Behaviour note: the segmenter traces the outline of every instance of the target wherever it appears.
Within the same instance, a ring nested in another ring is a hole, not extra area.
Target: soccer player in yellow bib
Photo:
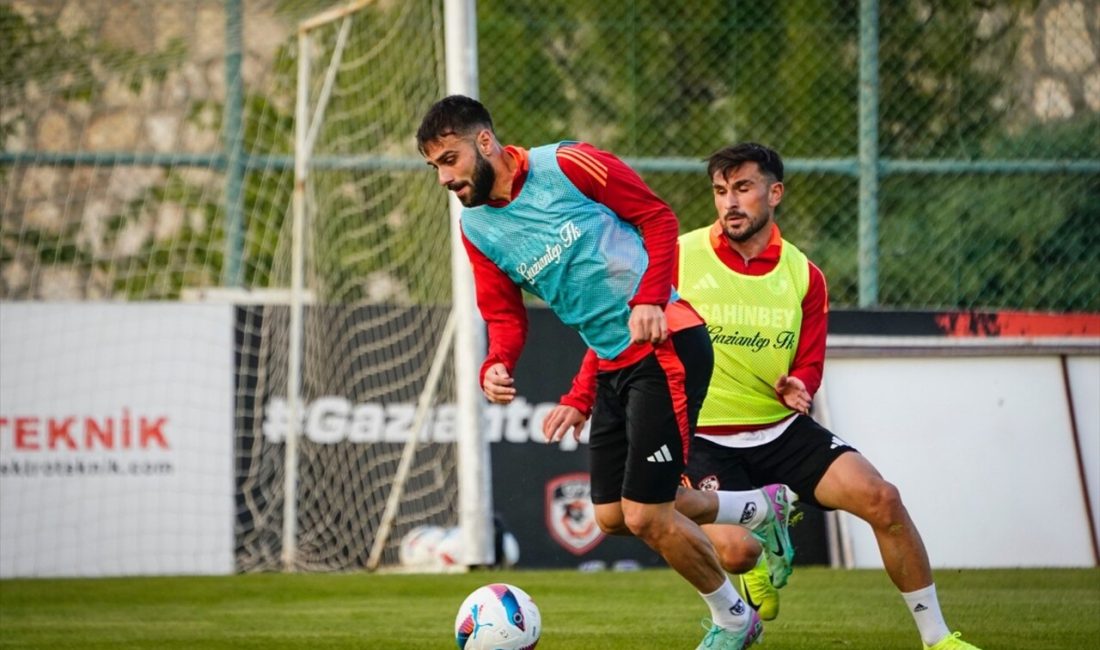
[[[707,168],[718,218],[713,225],[683,234],[679,239],[677,279],[678,292],[705,318],[715,351],[715,366],[685,470],[685,480],[696,489],[734,491],[772,484],[787,484],[801,501],[828,510],[842,510],[861,518],[872,527],[887,572],[912,615],[926,650],[977,650],[948,629],[941,611],[925,546],[895,486],[885,480],[865,457],[809,416],[813,395],[821,384],[827,328],[828,298],[823,273],[796,247],[782,238],[774,216],[784,196],[783,161],[775,150],[753,143],[740,143],[711,154]],[[704,526],[727,570],[740,574],[741,593],[765,620],[778,614],[778,595],[758,543],[730,524]],[[588,380],[581,371],[559,409],[571,409]],[[582,409],[563,418],[567,424],[583,423]]]

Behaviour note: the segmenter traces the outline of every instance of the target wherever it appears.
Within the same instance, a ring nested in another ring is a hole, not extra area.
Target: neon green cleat
[[[736,586],[742,597],[750,606],[758,612],[761,619],[769,621],[777,618],[779,611],[779,592],[771,582],[765,555],[762,552],[756,566],[748,572],[738,575]]]
[[[924,645],[924,650],[980,650],[980,648],[961,640],[961,632],[955,632],[940,640],[940,641],[931,646]]]
[[[751,611],[749,624],[745,629],[738,631],[729,630],[716,625],[709,619],[702,619],[702,625],[707,632],[701,643],[697,646],[696,650],[743,650],[762,640],[763,630],[763,624],[755,611]]]

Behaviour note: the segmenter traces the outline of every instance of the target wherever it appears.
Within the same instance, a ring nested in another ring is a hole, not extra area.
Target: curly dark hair
[[[485,128],[493,131],[493,125],[490,113],[478,100],[462,95],[450,95],[432,105],[423,118],[416,135],[418,149],[422,155],[428,143],[448,135],[470,136]]]

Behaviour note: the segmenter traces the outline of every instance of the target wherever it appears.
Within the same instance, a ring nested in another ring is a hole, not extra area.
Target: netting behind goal
[[[239,391],[239,441],[237,456],[239,492],[237,560],[239,570],[344,570],[364,567],[370,557],[411,427],[417,420],[422,441],[400,486],[403,491],[386,543],[377,548],[382,566],[396,563],[399,542],[406,531],[420,524],[455,525],[457,489],[453,420],[454,382],[445,329],[451,309],[450,234],[446,196],[432,182],[414,147],[415,121],[444,89],[441,2],[406,2],[333,12],[304,23],[299,35],[299,86],[308,90],[299,98],[296,155],[299,175],[304,175],[297,215],[285,219],[272,272],[280,285],[292,287],[289,302],[239,311],[243,356],[239,361],[253,387]],[[296,477],[287,482],[288,435],[298,429]],[[300,332],[301,360],[290,357]],[[416,411],[423,395],[429,408]],[[428,384],[434,361],[437,378]],[[283,493],[296,495],[289,505]]]

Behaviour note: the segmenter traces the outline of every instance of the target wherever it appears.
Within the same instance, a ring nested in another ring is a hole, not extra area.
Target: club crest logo
[[[700,479],[698,483],[697,489],[701,491],[719,491],[719,481],[716,475],[711,474]]]
[[[596,521],[594,507],[590,498],[590,479],[587,473],[579,472],[557,476],[546,483],[546,523],[552,538],[561,546],[575,555],[583,555],[598,545],[604,536]]]
[[[777,273],[773,273],[773,276],[769,281],[767,285],[772,294],[778,296],[784,295],[790,291],[790,282],[787,277]]]

